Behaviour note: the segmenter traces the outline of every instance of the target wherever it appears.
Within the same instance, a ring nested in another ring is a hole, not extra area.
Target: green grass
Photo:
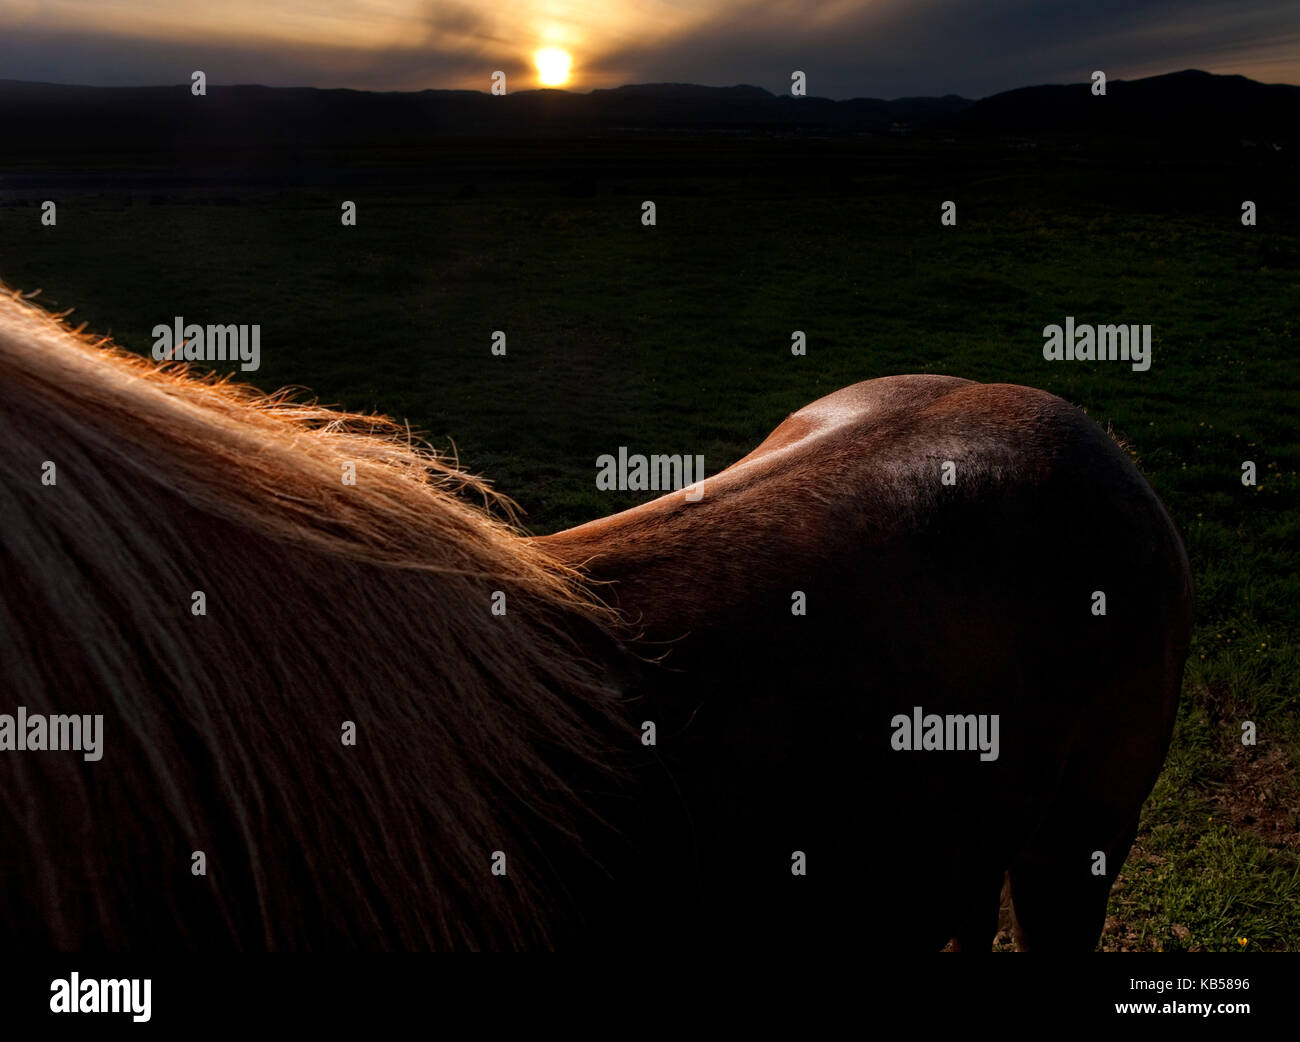
[[[1039,386],[1080,405],[1126,444],[1184,531],[1198,586],[1198,621],[1174,747],[1111,908],[1110,937],[1136,933],[1136,947],[1246,950],[1300,949],[1300,848],[1293,768],[1300,745],[1300,516],[1297,512],[1300,238],[1280,220],[1242,229],[1233,207],[1117,208],[1068,191],[1024,194],[1019,180],[985,185],[971,175],[958,191],[881,175],[863,192],[729,191],[725,182],[609,185],[587,199],[509,188],[460,199],[449,193],[237,193],[223,206],[195,197],[72,196],[61,201],[57,228],[40,227],[36,198],[0,205],[0,276],[13,287],[34,289],[134,350],[148,351],[152,325],[180,314],[197,321],[262,323],[263,368],[253,379],[263,388],[304,384],[324,401],[403,417],[521,503],[533,531],[554,531],[650,498],[595,491],[595,457],[627,444],[633,451],[703,453],[710,474],[745,454],[794,408],[855,381],[902,372],[932,372]],[[1154,331],[1153,367],[1142,374],[1121,363],[1046,363],[1041,328],[1070,314],[1080,322],[1150,322]],[[1237,805],[1263,757],[1269,795],[1252,825]],[[939,227],[939,200],[958,198],[959,226]],[[339,199],[359,202],[359,226],[340,227]],[[658,202],[658,227],[640,225],[641,199]],[[1241,721],[1257,722],[1259,746],[1241,749]],[[808,357],[790,355],[792,330],[807,332]],[[1259,486],[1241,486],[1241,462],[1257,462]],[[494,329],[508,333],[507,357],[489,354]]]

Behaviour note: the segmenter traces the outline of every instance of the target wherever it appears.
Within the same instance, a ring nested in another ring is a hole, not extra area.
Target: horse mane
[[[6,713],[103,714],[103,756],[95,763],[72,751],[0,751],[0,860],[6,884],[0,927],[13,942],[64,948],[235,947],[489,948],[551,943],[565,905],[566,854],[587,865],[592,793],[616,786],[608,765],[624,743],[623,700],[598,650],[617,638],[619,619],[567,568],[489,508],[509,503],[388,419],[334,410],[151,361],[75,330],[28,299],[3,290],[0,307],[0,643],[7,681]],[[491,614],[493,592],[505,592],[507,615]],[[207,876],[190,872],[195,851],[206,855]],[[356,745],[340,741],[345,720],[356,723]],[[506,854],[506,876],[491,872],[494,851]],[[206,615],[191,612],[194,591],[206,595]],[[46,460],[55,464],[55,484],[41,482]],[[343,484],[344,464],[355,464],[355,485]]]

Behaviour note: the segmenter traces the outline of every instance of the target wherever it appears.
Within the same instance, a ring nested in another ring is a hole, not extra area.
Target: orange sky
[[[0,0],[0,77],[97,84],[179,83],[195,68],[204,68],[213,83],[260,82],[275,85],[346,86],[369,89],[488,88],[492,70],[506,70],[512,90],[538,85],[531,57],[540,46],[558,46],[573,54],[572,90],[666,79],[711,84],[753,83],[780,92],[788,89],[790,70],[807,71],[810,93],[835,97],[959,93],[974,97],[1034,82],[1082,82],[1095,67],[1122,79],[1193,67],[1277,82],[1300,83],[1300,0],[1241,0],[1232,4],[1187,0],[809,0],[777,5],[761,0],[207,0],[194,4],[172,0]]]

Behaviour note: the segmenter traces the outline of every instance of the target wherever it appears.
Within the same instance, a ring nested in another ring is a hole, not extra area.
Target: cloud
[[[202,67],[213,84],[252,83],[390,89],[461,87],[487,90],[492,70],[505,69],[513,85],[531,82],[528,53],[548,30],[574,40],[581,88],[664,80],[726,85],[751,82],[784,93],[796,68],[807,73],[810,94],[837,97],[960,93],[973,98],[1029,83],[1084,81],[1098,67],[1115,80],[1192,67],[1300,83],[1300,5],[1294,0],[916,0],[803,0],[797,5],[772,6],[769,0],[720,0],[689,5],[663,0],[621,7],[616,1],[543,4],[521,0],[493,4],[430,0],[414,7],[368,0],[336,0],[334,4],[265,3],[267,19],[239,19],[226,38],[172,24],[167,34],[147,33],[141,19],[162,7],[135,0],[136,18],[122,18],[117,31],[71,26],[68,10],[91,10],[66,0],[54,0],[64,16],[48,19],[11,3],[0,8],[7,50],[0,77],[91,84],[187,83],[191,70]],[[319,15],[312,32],[290,30]],[[269,27],[258,37],[254,24]]]
[[[807,72],[809,93],[837,97],[958,93],[976,97],[1027,84],[1085,81],[1093,69],[1105,69],[1111,78],[1130,78],[1199,65],[1217,71],[1242,71],[1268,63],[1300,82],[1300,5],[1291,0],[1261,0],[1227,5],[1199,0],[1013,0],[889,0],[847,8],[837,0],[803,0],[799,19],[788,20],[761,0],[731,6],[676,38],[613,51],[601,57],[596,71],[609,78],[628,81],[687,80],[720,85],[747,82],[780,92],[788,90],[791,70]],[[1279,60],[1289,39],[1293,61]]]
[[[10,55],[0,68],[0,78],[106,86],[188,84],[192,70],[202,69],[212,84],[261,84],[273,86],[312,86],[383,90],[416,90],[436,86],[461,86],[478,82],[480,89],[489,89],[491,71],[503,65],[485,59],[480,50],[455,41],[411,47],[369,48],[301,43],[211,42],[178,45],[175,41],[36,28],[22,28],[6,33]],[[504,63],[509,72],[523,72],[522,62]]]

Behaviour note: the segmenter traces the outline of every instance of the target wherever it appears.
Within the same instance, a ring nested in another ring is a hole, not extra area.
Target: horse
[[[528,535],[505,497],[386,418],[345,412],[141,358],[9,291],[0,296],[0,638],[12,719],[102,719],[98,758],[28,742],[0,717],[0,942],[17,950],[389,950],[855,946],[870,928],[902,950],[990,950],[1005,887],[1022,950],[1090,950],[1171,738],[1194,603],[1187,559],[1171,518],[1125,452],[1078,409],[1041,390],[925,374],[858,382],[794,412],[748,456],[690,488],[551,536]]]

